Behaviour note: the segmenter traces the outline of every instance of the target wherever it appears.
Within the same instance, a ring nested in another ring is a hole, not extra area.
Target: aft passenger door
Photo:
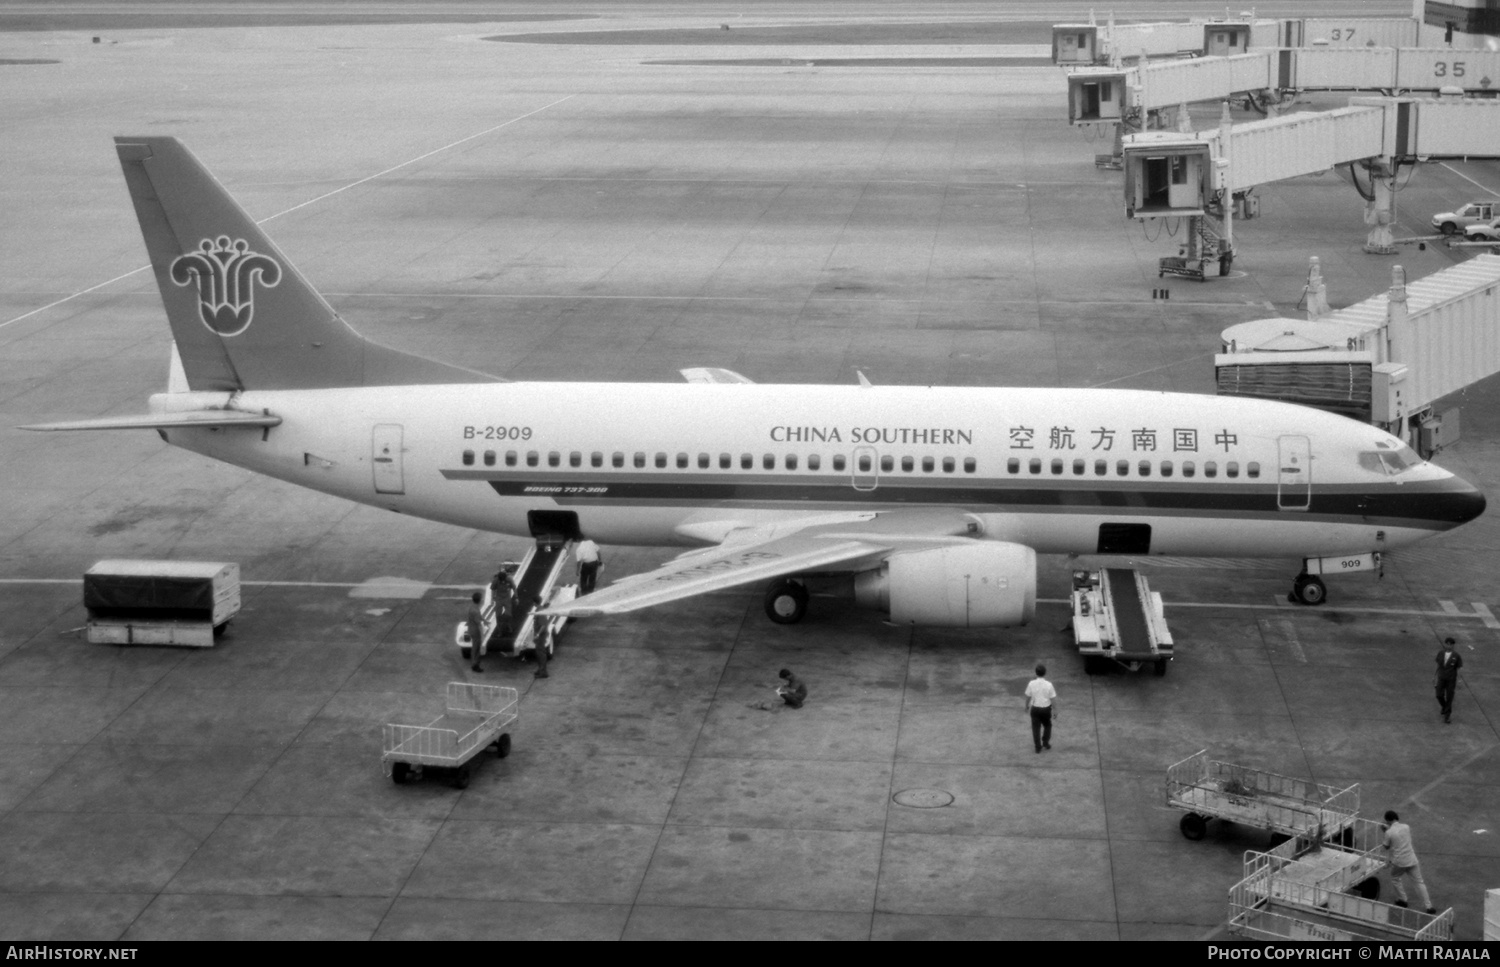
[[[1278,441],[1279,452],[1278,467],[1278,509],[1286,511],[1305,511],[1309,509],[1311,480],[1310,439],[1304,436],[1281,436]]]
[[[403,426],[396,424],[379,424],[374,426],[372,437],[372,461],[375,492],[381,494],[404,494],[404,475],[402,459],[402,448]]]

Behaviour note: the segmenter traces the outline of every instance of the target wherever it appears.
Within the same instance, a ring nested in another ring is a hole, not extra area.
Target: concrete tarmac
[[[26,434],[15,424],[136,412],[165,383],[168,331],[110,140],[112,134],[175,134],[200,156],[355,328],[380,341],[516,379],[675,381],[682,366],[728,366],[758,381],[1097,386],[1213,392],[1212,354],[1226,325],[1297,311],[1310,255],[1320,256],[1334,306],[1382,291],[1396,262],[1415,279],[1467,257],[1438,247],[1367,257],[1360,197],[1333,172],[1260,188],[1263,218],[1238,224],[1235,276],[1202,284],[1157,279],[1173,239],[1124,219],[1120,175],[1093,167],[1099,144],[1067,126],[1063,73],[1037,65],[1039,24],[1086,17],[1086,5],[823,5],[748,4],[730,27],[762,30],[767,44],[599,42],[601,32],[721,29],[724,17],[681,4],[567,5],[581,20],[525,20],[559,5],[498,4],[494,22],[91,27],[1,33],[0,469],[0,936],[31,939],[258,938],[798,938],[1189,939],[1224,935],[1228,890],[1266,834],[1212,823],[1205,841],[1186,841],[1162,794],[1167,765],[1205,747],[1217,758],[1360,789],[1368,817],[1396,807],[1410,823],[1435,902],[1456,909],[1459,937],[1481,936],[1483,890],[1500,885],[1500,693],[1495,515],[1388,559],[1384,577],[1334,579],[1324,608],[1285,603],[1296,561],[1141,561],[1167,603],[1178,655],[1167,676],[1087,676],[1064,628],[1070,561],[1042,558],[1038,620],[1004,632],[896,628],[835,601],[815,600],[803,624],[771,625],[756,587],[570,627],[545,682],[525,666],[492,659],[480,680],[523,690],[513,754],[484,762],[470,787],[392,784],[379,769],[381,725],[435,718],[445,682],[473,677],[450,642],[468,592],[527,542],[399,517],[214,464],[141,433]],[[246,606],[215,649],[125,648],[84,643],[79,575],[96,560],[123,557],[240,561]],[[1429,214],[1500,189],[1494,163],[1421,165],[1401,194],[1398,235],[1425,234]],[[1500,493],[1500,388],[1490,379],[1463,394],[1463,440],[1437,461]],[[1020,691],[1041,659],[1061,693],[1053,752],[1033,754]],[[1430,688],[1432,652],[1450,634],[1467,661],[1452,725],[1441,723]],[[981,43],[890,43],[890,23],[1014,22],[1014,38],[987,26]],[[810,683],[805,709],[761,711],[784,665]],[[668,551],[606,547],[605,581],[654,566]],[[507,43],[504,34],[573,32],[591,42]],[[934,56],[976,59],[985,67],[933,67]],[[867,66],[906,55],[920,66]]]

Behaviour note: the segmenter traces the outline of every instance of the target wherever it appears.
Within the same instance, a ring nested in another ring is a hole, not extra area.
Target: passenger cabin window
[[[807,465],[809,471],[816,471],[820,470],[821,458],[819,454],[809,454]]]
[[[762,464],[764,469],[769,470],[775,469],[776,462],[775,459],[775,455],[770,453],[764,453],[762,459]]]
[[[1086,471],[1086,461],[1081,458],[1073,459],[1072,468],[1073,475],[1080,476],[1084,475]]]
[[[1007,472],[1013,474],[1019,473],[1020,467],[1020,462],[1019,458],[1012,457],[1007,460]]]
[[[637,468],[645,468],[647,464],[647,458],[645,452],[635,452],[633,460],[634,466]]]
[[[676,459],[676,464],[678,469],[686,469],[689,465],[689,455],[684,452],[678,452]]]
[[[496,462],[496,455],[495,451],[489,450],[484,452],[483,461],[485,466],[494,466]]]
[[[698,467],[701,469],[709,469],[711,464],[711,459],[709,453],[700,453],[698,456]]]
[[[1170,461],[1163,461],[1160,466],[1160,475],[1163,477],[1172,477],[1174,470],[1173,463]]]
[[[889,455],[882,455],[880,462],[880,467],[882,472],[891,472],[894,468],[894,458]]]
[[[548,455],[548,465],[551,467],[558,467],[561,462],[561,454],[557,451],[550,451]]]
[[[912,472],[915,467],[915,462],[913,457],[909,456],[903,456],[901,460],[901,468],[903,472]]]
[[[871,457],[867,454],[860,454],[858,458],[857,464],[859,472],[864,473],[870,472],[872,465]]]
[[[464,450],[462,454],[462,463],[466,466],[471,466],[474,464],[475,454],[473,450]]]
[[[787,470],[796,470],[798,466],[798,458],[796,454],[786,454],[785,459],[785,465]]]
[[[752,454],[748,453],[742,453],[740,462],[742,470],[752,470],[754,466],[754,459]]]
[[[934,471],[935,467],[934,457],[926,456],[922,460],[922,471],[925,473],[930,473]]]
[[[1060,475],[1064,473],[1065,464],[1063,459],[1059,458],[1053,458],[1050,467],[1052,475]]]
[[[1186,478],[1190,478],[1195,476],[1195,464],[1191,461],[1184,461],[1182,465],[1182,476]]]
[[[1246,468],[1247,477],[1252,478],[1258,478],[1260,475],[1260,463],[1251,461],[1247,463]]]
[[[1152,465],[1150,461],[1146,460],[1141,460],[1138,465],[1139,473],[1141,477],[1150,477],[1152,470]]]
[[[1217,465],[1215,461],[1206,461],[1203,468],[1205,478],[1215,478],[1217,475]]]
[[[955,471],[956,467],[956,462],[954,457],[945,457],[943,460],[943,471],[946,473],[951,473]],[[972,468],[969,468],[969,472],[972,472]],[[966,462],[972,462],[971,460]]]
[[[582,452],[574,451],[569,454],[569,463],[570,467],[580,467],[582,464]]]
[[[511,450],[506,452],[505,457],[505,465],[509,467],[513,467],[517,465],[518,459],[517,451]]]
[[[1225,472],[1227,477],[1232,478],[1237,478],[1239,475],[1239,464],[1235,461],[1230,461],[1226,463]]]
[[[732,454],[725,452],[721,452],[719,456],[719,469],[728,470],[732,468]]]
[[[1117,460],[1116,471],[1118,476],[1128,476],[1129,472],[1129,460]]]
[[[846,457],[842,454],[837,454],[832,457],[832,465],[835,472],[844,472],[846,468]]]
[[[604,463],[604,456],[602,452],[595,451],[591,453],[591,457],[590,462],[592,467],[597,468],[601,468]]]
[[[1106,476],[1108,472],[1108,462],[1103,459],[1095,459],[1094,472],[1096,476]]]
[[[611,463],[614,468],[622,468],[625,464],[625,456],[623,452],[612,452]]]
[[[668,457],[666,453],[662,452],[656,452],[654,460],[654,464],[656,468],[666,468],[668,464]]]
[[[540,456],[538,451],[527,451],[526,464],[530,467],[535,467],[539,465],[540,461]]]
[[[964,459],[964,469],[966,473],[975,473],[977,469],[977,461],[972,456]],[[944,464],[945,472],[948,468],[948,463],[951,458],[945,458]]]
[[[1032,474],[1040,474],[1042,469],[1042,462],[1040,458],[1033,457],[1028,462],[1028,471]]]

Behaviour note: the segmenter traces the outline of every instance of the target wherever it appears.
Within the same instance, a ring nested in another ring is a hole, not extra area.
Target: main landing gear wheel
[[[1309,606],[1320,605],[1326,601],[1326,586],[1317,575],[1301,574],[1295,579],[1293,589],[1289,596],[1289,600]]]
[[[808,600],[808,593],[803,585],[790,581],[781,580],[771,584],[766,593],[765,600],[765,611],[770,620],[779,624],[793,624],[799,621],[805,616]]]
[[[1166,659],[1157,659],[1154,664],[1154,673],[1156,677],[1163,677],[1166,675],[1168,663]]]

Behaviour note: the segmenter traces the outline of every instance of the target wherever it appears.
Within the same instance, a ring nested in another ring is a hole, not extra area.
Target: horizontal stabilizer
[[[196,427],[250,427],[269,428],[281,424],[282,418],[278,416],[227,410],[211,410],[164,414],[151,414],[102,418],[22,426],[17,429],[40,431],[114,430],[121,429],[166,429]]]

